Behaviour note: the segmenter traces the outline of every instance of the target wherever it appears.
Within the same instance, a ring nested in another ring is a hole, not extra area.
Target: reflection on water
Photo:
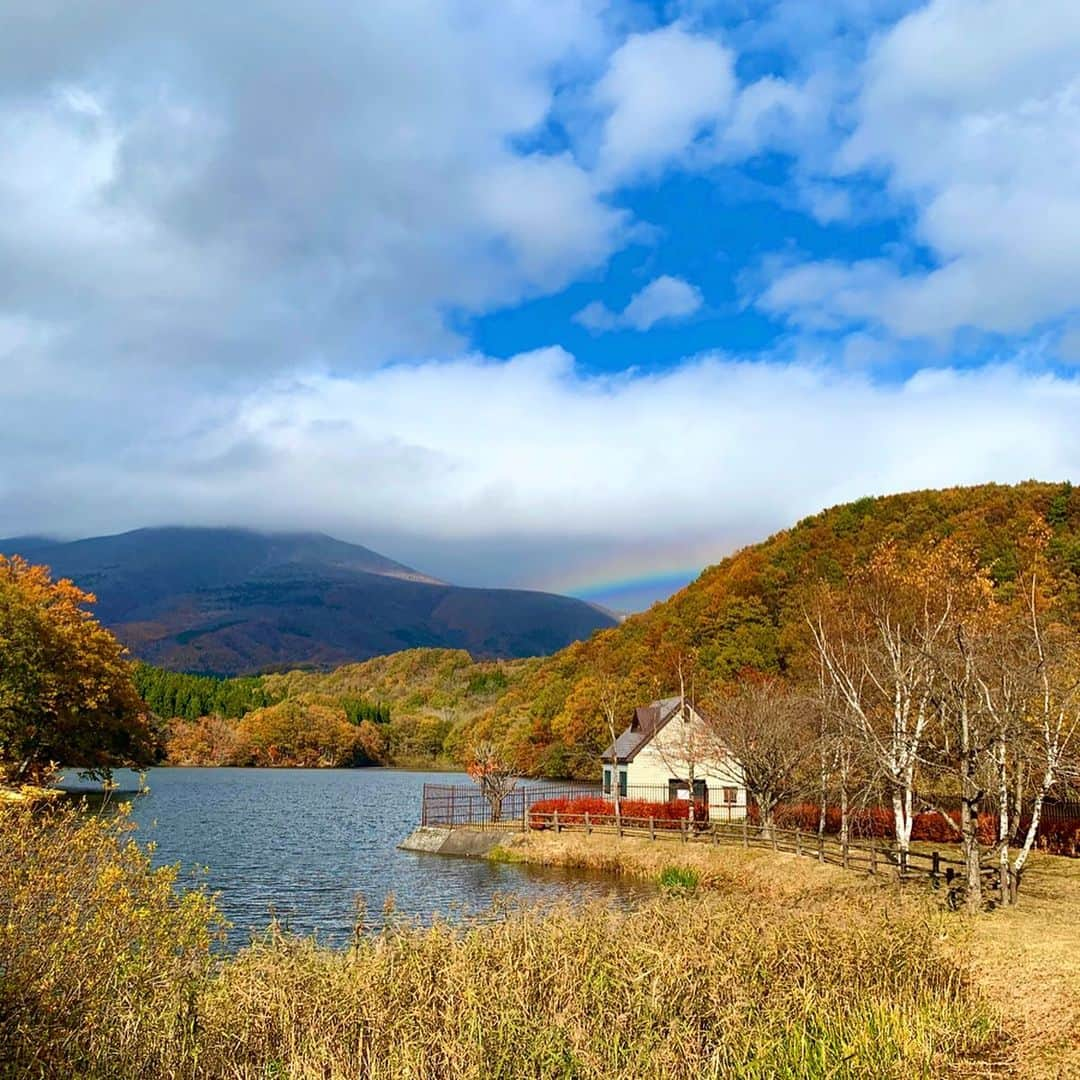
[[[469,783],[464,774],[415,772],[389,769],[309,770],[159,768],[148,772],[149,794],[136,799],[133,815],[141,841],[156,841],[155,864],[181,863],[183,877],[204,866],[209,887],[220,894],[220,907],[233,926],[229,944],[235,948],[267,924],[272,914],[294,931],[337,943],[348,939],[358,894],[362,896],[372,922],[377,923],[388,895],[401,915],[429,919],[435,914],[456,915],[484,910],[500,894],[512,894],[532,900],[613,896],[626,899],[652,890],[591,873],[404,852],[396,848],[418,819],[422,783]],[[135,774],[120,772],[115,777],[127,797],[139,787]]]

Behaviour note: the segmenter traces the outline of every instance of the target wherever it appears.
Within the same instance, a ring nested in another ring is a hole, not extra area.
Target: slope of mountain
[[[975,549],[998,587],[1007,589],[1019,572],[1021,546],[1033,526],[1050,529],[1049,565],[1059,585],[1059,603],[1065,616],[1080,619],[1080,492],[1070,485],[1029,482],[1014,486],[986,485],[863,499],[824,511],[721,561],[667,601],[585,641],[575,643],[543,661],[512,684],[498,702],[459,735],[463,744],[482,736],[494,738],[523,771],[554,776],[595,776],[598,750],[607,737],[600,716],[601,673],[612,672],[625,678],[625,700],[648,701],[678,687],[673,658],[693,655],[695,672],[702,680],[726,680],[745,668],[783,673],[807,659],[807,644],[795,595],[799,586],[822,578],[837,582],[885,540],[913,548],[950,535]]]
[[[0,540],[0,551],[45,564],[98,596],[96,614],[141,658],[175,670],[228,674],[304,666],[323,668],[419,646],[463,648],[477,657],[514,657],[547,654],[616,621],[584,601],[533,591],[464,588],[446,584],[362,547],[314,533],[266,534],[236,529],[157,528],[66,543],[31,537]]]

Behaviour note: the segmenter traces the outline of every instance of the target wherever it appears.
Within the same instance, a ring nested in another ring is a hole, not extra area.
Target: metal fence
[[[529,812],[536,803],[552,799],[574,799],[588,797],[599,797],[601,793],[598,785],[578,784],[521,784],[503,798],[500,806],[493,813],[493,808],[476,786],[456,785],[441,785],[425,783],[423,789],[421,824],[429,826],[450,826],[499,827],[515,825],[521,828]]]

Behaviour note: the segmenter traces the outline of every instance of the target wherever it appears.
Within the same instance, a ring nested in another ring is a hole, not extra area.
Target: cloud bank
[[[579,565],[678,569],[702,562],[831,502],[918,486],[1071,475],[1080,467],[1076,417],[1080,347],[1080,9],[1068,0],[941,0],[815,5],[769,0],[744,10],[689,0],[656,10],[618,0],[421,1],[268,0],[256,18],[221,3],[8,2],[0,52],[0,532],[79,535],[172,521],[321,529],[378,546],[442,577],[474,583],[542,584]]]
[[[505,581],[537,585],[586,554],[593,565],[628,551],[672,568],[720,557],[732,544],[750,541],[822,507],[867,494],[974,482],[1065,478],[1080,460],[1080,381],[1007,364],[966,371],[939,368],[887,386],[862,373],[837,373],[822,363],[762,363],[708,355],[659,374],[588,375],[561,349],[551,348],[500,361],[475,356],[382,368],[346,376],[326,373],[280,378],[222,408],[188,400],[183,423],[137,425],[119,447],[102,447],[93,428],[72,436],[61,449],[33,443],[29,432],[2,448],[12,466],[2,491],[5,506],[59,532],[176,521],[321,528],[358,541],[381,536],[432,572],[459,578],[492,573],[469,560],[468,548],[498,536]],[[129,402],[132,410],[153,409],[157,388],[146,388]]]

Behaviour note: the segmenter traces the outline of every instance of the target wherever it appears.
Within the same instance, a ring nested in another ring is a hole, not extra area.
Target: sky
[[[88,536],[165,523],[328,531],[454,582],[562,590],[629,611],[666,595],[725,554],[818,510],[862,495],[989,481],[1077,479],[1080,442],[1080,6],[1073,0],[725,0],[503,0],[267,0],[256,7],[201,0],[5,0],[0,26],[0,535]]]

